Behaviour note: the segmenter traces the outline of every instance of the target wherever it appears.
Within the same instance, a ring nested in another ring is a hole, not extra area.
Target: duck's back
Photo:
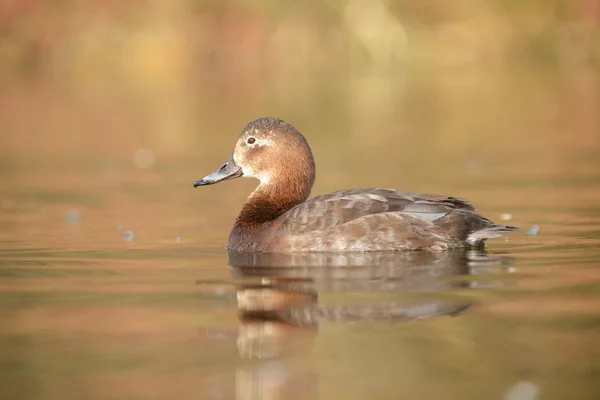
[[[358,188],[334,192],[318,196],[296,206],[281,216],[271,228],[278,231],[271,239],[266,235],[258,250],[275,251],[369,251],[423,249],[438,251],[456,247],[480,244],[488,238],[495,237],[515,229],[514,227],[496,224],[476,213],[472,205],[462,199],[452,197],[377,188]]]

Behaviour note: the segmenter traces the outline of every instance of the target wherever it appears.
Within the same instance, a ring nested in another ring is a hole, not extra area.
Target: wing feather
[[[329,229],[366,216],[387,213],[404,213],[413,215],[427,221],[432,222],[442,218],[452,211],[458,209],[474,210],[472,206],[464,200],[452,197],[377,188],[358,188],[356,189],[344,190],[321,195],[298,205],[284,215],[282,221],[282,228],[295,234],[302,234],[317,230]]]

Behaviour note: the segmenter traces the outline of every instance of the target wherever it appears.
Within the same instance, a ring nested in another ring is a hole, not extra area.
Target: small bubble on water
[[[176,243],[180,243],[181,241],[181,237],[178,236],[174,238],[175,242]]]
[[[128,242],[132,241],[134,237],[134,233],[131,231],[124,231],[121,236]]]
[[[538,234],[539,230],[540,229],[538,225],[532,225],[530,229],[528,230],[527,235],[532,236],[534,236]]]
[[[512,214],[508,213],[504,213],[500,215],[500,219],[504,221],[508,221],[512,219]]]
[[[71,212],[67,213],[66,220],[70,223],[76,223],[80,221],[81,219],[81,214],[77,211],[69,211]]]
[[[142,169],[146,169],[150,168],[154,164],[155,156],[153,150],[148,148],[139,148],[135,151],[133,159],[134,165],[138,168]]]
[[[540,389],[538,385],[532,382],[528,381],[519,381],[513,385],[508,388],[504,395],[504,400],[537,400]]]
[[[222,296],[227,294],[227,290],[225,287],[219,286],[215,288],[214,288],[212,292],[214,296],[215,295],[218,296]]]

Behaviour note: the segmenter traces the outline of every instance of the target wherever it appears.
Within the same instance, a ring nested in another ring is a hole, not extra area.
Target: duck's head
[[[223,163],[219,169],[194,183],[194,187],[209,185],[243,176],[257,178],[260,182],[260,188],[286,192],[300,196],[305,200],[310,193],[315,177],[315,165],[311,149],[302,134],[291,125],[280,119],[268,117],[258,119],[251,122],[242,130],[231,156]]]

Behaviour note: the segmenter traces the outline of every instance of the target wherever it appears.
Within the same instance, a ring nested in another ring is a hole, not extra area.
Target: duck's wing
[[[377,188],[359,188],[355,189],[344,190],[321,195],[296,206],[282,216],[282,229],[295,234],[302,234],[317,230],[323,230],[347,223],[361,217],[385,213],[406,213],[430,222],[435,221],[458,209],[473,211],[473,206],[463,199],[452,197]]]

